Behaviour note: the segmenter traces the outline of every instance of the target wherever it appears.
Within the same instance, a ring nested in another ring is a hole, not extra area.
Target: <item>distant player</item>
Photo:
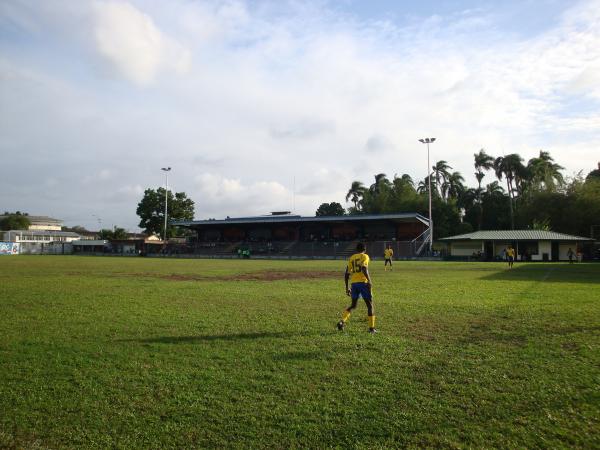
[[[514,263],[515,257],[515,251],[513,247],[511,246],[510,245],[506,251],[506,255],[508,263],[508,267],[511,268],[512,268]]]
[[[392,258],[394,253],[392,248],[390,244],[388,244],[386,249],[384,251],[384,257],[385,261],[384,266],[384,270],[387,271],[387,267],[389,263],[390,269],[391,271],[392,269]]]
[[[351,297],[352,302],[350,306],[343,311],[342,318],[337,325],[338,330],[342,331],[351,314],[352,310],[356,308],[359,297],[362,297],[366,304],[368,312],[369,330],[370,333],[376,333],[374,312],[372,296],[372,284],[368,269],[370,258],[365,252],[365,244],[359,243],[356,248],[357,253],[353,254],[349,259],[344,276],[345,282],[346,294]],[[349,288],[349,280],[351,284]]]

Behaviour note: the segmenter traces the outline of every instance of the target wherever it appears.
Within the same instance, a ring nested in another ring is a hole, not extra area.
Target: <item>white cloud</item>
[[[337,12],[322,2],[249,3],[244,1],[125,1],[7,0],[0,9],[0,24],[22,39],[0,41],[0,151],[15,160],[27,154],[29,172],[0,179],[0,187],[15,204],[5,206],[40,214],[52,204],[59,215],[70,216],[69,209],[93,202],[110,211],[116,224],[132,227],[136,222],[134,211],[144,189],[165,183],[159,167],[173,166],[169,181],[177,191],[185,191],[196,203],[199,218],[268,213],[279,208],[312,215],[321,202],[343,201],[350,183],[354,178],[370,185],[375,173],[408,173],[417,181],[425,175],[426,152],[417,138],[431,136],[439,138],[431,148],[431,161],[444,159],[474,184],[472,155],[482,147],[494,155],[519,151],[527,161],[543,147],[570,172],[595,167],[600,136],[600,1],[590,0],[565,9],[562,18],[541,31],[517,34],[498,29],[497,15],[485,10],[383,22],[372,21]],[[133,83],[117,83],[98,74],[98,60],[115,75]],[[57,166],[51,186],[41,184]],[[69,204],[52,203],[67,196],[72,200]]]
[[[82,182],[85,184],[100,182],[102,182],[112,179],[113,175],[112,171],[108,169],[102,169],[94,173],[86,175],[82,178]]]
[[[98,51],[106,60],[112,64],[116,71],[131,81],[140,85],[149,85],[155,80],[159,72],[163,70],[178,73],[184,73],[189,69],[191,56],[190,52],[173,39],[161,32],[150,17],[130,4],[122,1],[107,1],[94,3],[95,21],[94,35]]]
[[[131,203],[132,201],[136,201],[136,205],[142,199],[142,195],[145,189],[139,184],[135,184],[133,185],[124,185],[119,187],[115,189],[108,189],[104,190],[103,194],[104,198],[113,202],[126,203]]]
[[[286,209],[291,206],[292,195],[282,184],[272,181],[259,181],[248,184],[244,184],[241,180],[227,178],[217,174],[203,173],[195,177],[195,184],[192,196],[197,199],[196,204],[196,211],[203,216],[221,212],[225,209],[229,210],[231,215],[257,215],[266,214],[272,210]]]

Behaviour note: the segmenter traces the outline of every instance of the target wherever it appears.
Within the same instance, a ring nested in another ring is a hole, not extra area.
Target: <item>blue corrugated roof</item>
[[[174,225],[184,226],[207,225],[243,224],[262,223],[282,223],[305,222],[340,222],[355,221],[378,220],[391,220],[414,219],[418,220],[427,225],[429,220],[422,215],[415,213],[397,213],[393,214],[355,215],[333,216],[323,216],[307,217],[287,215],[283,216],[274,215],[253,217],[237,218],[231,218],[219,220],[181,221],[176,221],[170,222]]]

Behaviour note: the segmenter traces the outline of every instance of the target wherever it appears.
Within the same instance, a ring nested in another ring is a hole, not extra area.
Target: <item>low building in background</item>
[[[72,250],[71,242],[81,238],[77,233],[51,230],[10,230],[4,232],[3,238],[4,242],[19,243],[19,254],[70,254]]]
[[[89,239],[79,239],[71,242],[73,253],[78,254],[103,254],[109,251],[109,240]]]
[[[569,248],[576,255],[586,243],[587,245],[594,241],[590,238],[570,235],[551,231],[539,230],[492,230],[488,231],[479,231],[471,233],[443,238],[438,240],[449,245],[449,256],[463,258],[472,258],[491,261],[496,260],[502,260],[505,256],[506,249],[511,246],[516,250],[517,260],[532,261],[561,261],[568,260]]]

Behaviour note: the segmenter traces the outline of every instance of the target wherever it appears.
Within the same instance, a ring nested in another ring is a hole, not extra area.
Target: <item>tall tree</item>
[[[599,161],[597,169],[595,169],[588,173],[587,178],[586,176],[586,181],[600,180],[600,163]]]
[[[346,196],[346,201],[353,201],[355,210],[358,210],[358,205],[364,194],[366,190],[365,186],[359,181],[353,181],[351,186]]]
[[[139,225],[147,233],[160,235],[164,232],[165,210],[165,189],[161,187],[155,190],[153,189],[146,189],[143,197],[139,203],[136,212],[141,219]],[[183,192],[174,193],[168,190],[167,214],[169,220],[192,220],[194,217],[194,202]],[[174,236],[174,227],[168,223],[166,233],[167,237]]]
[[[435,177],[437,187],[441,198],[445,198],[442,190],[442,186],[447,180],[450,174],[448,169],[452,169],[445,160],[441,160],[437,162],[432,167],[433,173]]]
[[[484,149],[480,149],[478,153],[474,154],[474,166],[476,170],[476,177],[478,182],[478,186],[481,190],[481,182],[485,175],[484,172],[490,170],[494,167],[494,158],[486,153]]]
[[[465,190],[464,179],[460,173],[455,171],[448,175],[447,179],[442,188],[444,195],[446,199],[458,199],[461,193]]]
[[[560,171],[565,168],[555,163],[553,159],[548,152],[540,150],[539,156],[531,159],[528,161],[527,168],[530,174],[532,187],[539,190],[555,191],[556,189],[564,184],[564,179]]]
[[[105,240],[124,240],[128,238],[128,233],[124,228],[116,227],[116,226],[112,229],[101,229],[98,234],[100,239]]]
[[[494,162],[494,169],[497,177],[500,181],[504,177],[507,183],[507,188],[510,201],[510,207],[511,229],[514,229],[514,204],[515,192],[518,192],[516,185],[524,172],[524,167],[522,163],[523,159],[519,154],[510,154],[503,157],[498,157]]]
[[[385,173],[380,173],[376,175],[374,175],[375,181],[370,187],[369,190],[376,195],[381,193],[381,192],[385,187],[389,187],[391,183],[390,182],[387,177]]]
[[[417,188],[417,192],[420,194],[427,194],[429,189],[429,177],[426,177],[426,178],[418,183]],[[436,181],[435,179],[431,179],[432,197],[433,195],[434,197],[437,192],[437,187]]]
[[[336,202],[329,203],[322,203],[319,207],[316,212],[316,216],[343,216],[345,213],[345,211],[341,204]]]
[[[13,230],[27,230],[31,224],[30,220],[27,213],[21,213],[19,210],[14,213],[5,212],[4,215],[0,221],[0,229],[4,231]]]

